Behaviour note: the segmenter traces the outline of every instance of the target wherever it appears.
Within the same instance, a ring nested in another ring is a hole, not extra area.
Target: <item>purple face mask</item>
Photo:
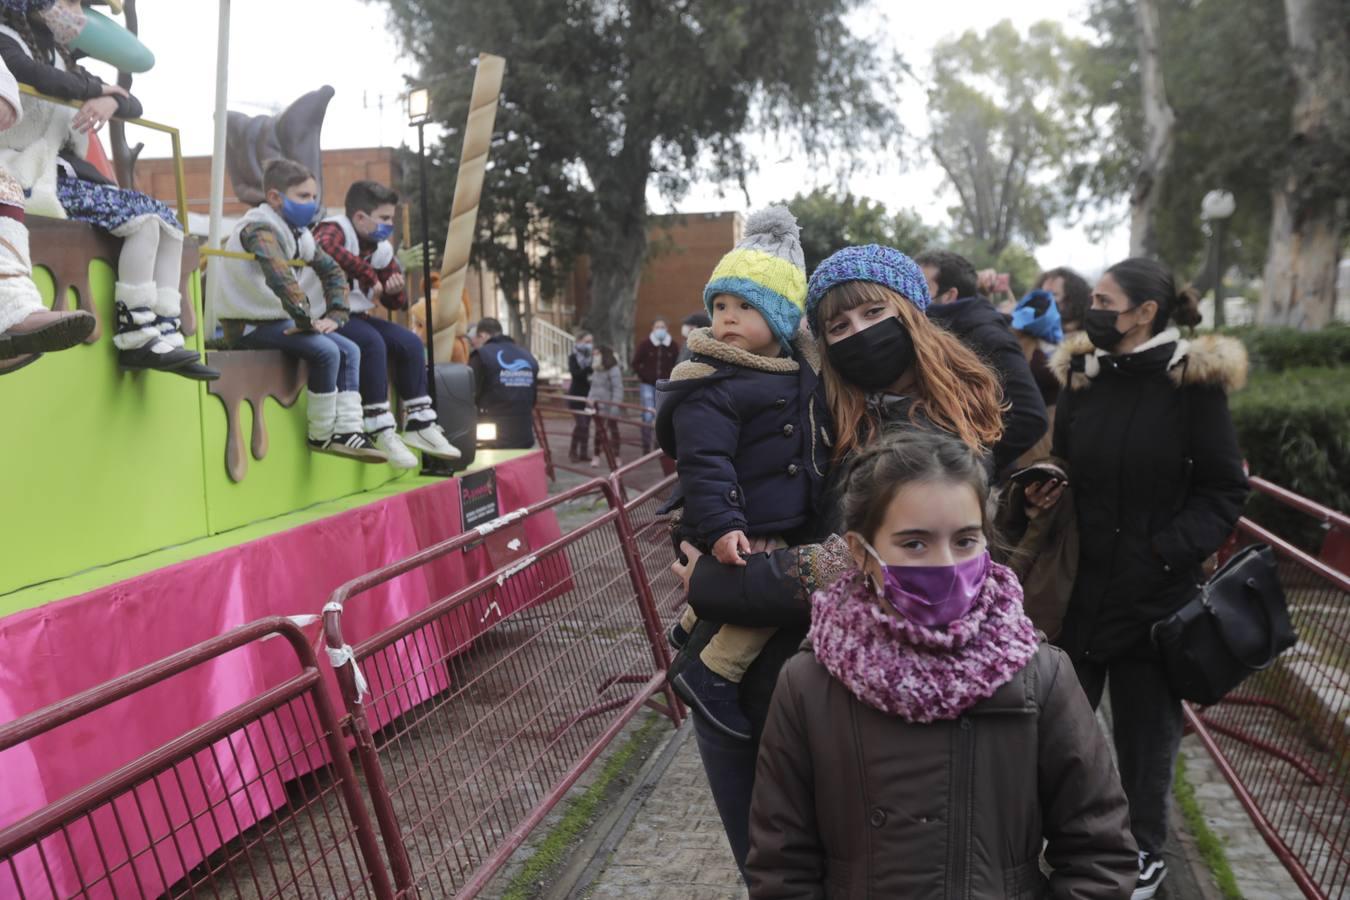
[[[881,567],[885,581],[878,591],[897,612],[917,624],[927,627],[944,627],[967,614],[974,604],[986,580],[991,562],[987,550],[968,560],[949,566],[898,566],[884,563],[874,548],[864,540],[863,546]]]

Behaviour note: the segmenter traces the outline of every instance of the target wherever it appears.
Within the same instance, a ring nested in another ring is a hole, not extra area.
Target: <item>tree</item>
[[[913,254],[938,241],[938,232],[924,223],[915,211],[905,210],[892,214],[879,202],[847,192],[839,194],[825,188],[818,188],[807,194],[798,194],[785,203],[796,217],[801,228],[802,243],[808,274],[825,258],[845,246],[873,243],[889,245]]]
[[[508,66],[502,99],[521,110],[520,132],[549,158],[573,169],[592,197],[589,230],[592,304],[585,323],[600,340],[620,347],[630,345],[636,291],[647,249],[647,190],[652,182],[668,196],[678,197],[696,174],[722,179],[743,178],[750,166],[742,139],[748,129],[759,126],[797,135],[808,152],[847,151],[888,141],[895,131],[890,106],[877,95],[886,75],[871,44],[852,35],[843,18],[862,0],[802,0],[786,7],[733,0],[702,0],[672,4],[653,0],[499,0],[491,5],[465,0],[384,0],[404,46],[421,67],[423,79],[445,93],[468,91],[462,63],[483,49],[505,56]]]
[[[1170,166],[1174,139],[1175,115],[1168,101],[1162,64],[1161,23],[1157,0],[1136,0],[1140,81],[1144,131],[1143,151],[1130,198],[1131,211],[1130,252],[1132,256],[1153,255],[1157,249],[1156,217],[1154,211],[1162,195],[1162,186]]]
[[[1033,26],[1025,38],[1006,19],[982,34],[970,31],[934,49],[934,78],[928,101],[932,152],[960,200],[952,210],[954,235],[984,246],[995,257],[1016,238],[1033,245],[1047,241],[1049,221],[1067,208],[1063,194],[1053,183],[1067,172],[1077,152],[1079,130],[1075,126],[1075,112],[1081,104],[1071,73],[1079,42],[1065,35],[1058,25],[1044,21]]]
[[[1335,303],[1336,277],[1350,199],[1350,63],[1350,4],[1343,0],[1284,0],[1290,50],[1289,58],[1296,90],[1288,132],[1288,162],[1273,184],[1269,252],[1265,270],[1265,291],[1258,312],[1259,322],[1317,329],[1330,322]]]

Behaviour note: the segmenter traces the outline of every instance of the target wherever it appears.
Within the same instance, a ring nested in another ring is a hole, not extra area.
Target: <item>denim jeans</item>
[[[375,316],[356,314],[337,333],[357,344],[361,353],[360,376],[360,388],[363,404],[369,405],[389,402],[389,359],[394,362],[394,384],[398,397],[405,401],[428,395],[426,358],[422,342],[413,332],[391,321]]]
[[[323,335],[316,332],[284,333],[295,326],[291,318],[249,324],[255,327],[236,342],[235,347],[242,349],[276,349],[305,361],[308,366],[308,388],[313,393],[331,393],[335,391],[357,391],[359,387],[359,373],[361,362],[361,352],[356,344],[337,333]]]
[[[654,420],[654,414],[645,410],[642,414],[642,447],[645,454],[653,449],[654,441],[654,430],[651,424]],[[655,385],[640,383],[640,404],[647,409],[656,409],[656,390]]]
[[[746,860],[750,844],[749,833],[749,818],[758,747],[756,743],[739,740],[727,736],[706,721],[697,713],[691,710],[697,744],[706,776],[736,863],[744,880]]]
[[[1104,663],[1077,661],[1074,666],[1092,708],[1097,708],[1105,689],[1110,689],[1112,736],[1116,751],[1121,782],[1129,804],[1131,828],[1140,850],[1160,855],[1166,842],[1168,827],[1168,801],[1183,729],[1183,718],[1180,700],[1173,694],[1160,661],[1122,659]]]

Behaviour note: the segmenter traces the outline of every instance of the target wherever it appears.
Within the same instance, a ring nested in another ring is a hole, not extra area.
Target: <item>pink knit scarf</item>
[[[917,723],[954,719],[1010,681],[1035,654],[1039,641],[1034,627],[1023,611],[1021,587],[1011,569],[994,563],[972,610],[946,627],[928,628],[882,610],[861,572],[854,571],[838,579],[831,589],[813,594],[810,638],[816,656],[826,669],[862,702],[881,711]]]

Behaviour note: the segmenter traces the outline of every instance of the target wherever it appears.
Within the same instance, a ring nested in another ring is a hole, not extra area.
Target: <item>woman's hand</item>
[[[683,582],[685,594],[688,594],[691,578],[698,561],[702,555],[693,545],[685,541],[680,544],[680,549],[686,561],[682,562],[677,558],[670,568]]]
[[[130,97],[129,91],[119,85],[104,83],[102,86],[102,96],[110,96],[126,98]]]
[[[1032,485],[1024,489],[1025,511],[1028,518],[1033,519],[1042,513],[1053,508],[1059,501],[1067,483],[1056,478],[1052,478]]]
[[[84,103],[72,121],[72,126],[75,130],[85,134],[91,134],[98,131],[117,111],[118,105],[115,97],[105,95],[100,97],[88,100]]]

